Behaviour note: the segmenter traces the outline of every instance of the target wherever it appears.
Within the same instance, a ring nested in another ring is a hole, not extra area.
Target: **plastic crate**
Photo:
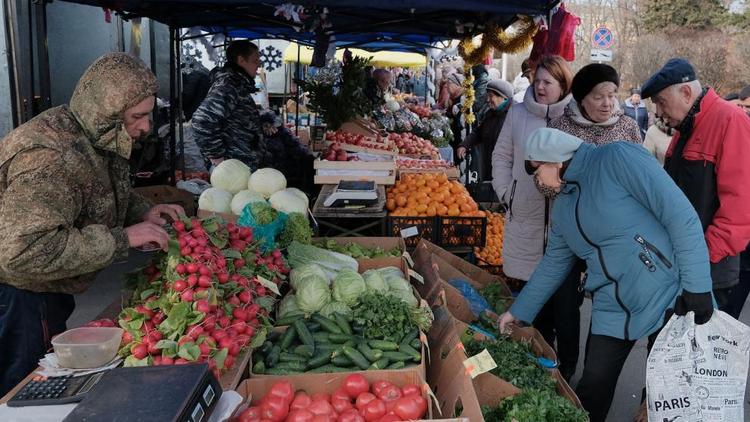
[[[436,243],[444,248],[455,248],[472,247],[476,246],[481,247],[485,246],[487,221],[486,217],[439,217]]]
[[[425,217],[391,216],[387,216],[387,235],[390,236],[402,237],[408,249],[414,249],[422,238],[435,243],[435,237],[437,233],[437,229],[438,221],[436,217]]]

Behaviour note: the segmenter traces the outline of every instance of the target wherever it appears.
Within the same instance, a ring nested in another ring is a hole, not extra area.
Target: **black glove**
[[[693,293],[685,290],[676,300],[674,309],[674,313],[679,316],[684,316],[688,311],[693,311],[695,315],[694,320],[696,324],[701,325],[709,321],[713,313],[713,304],[711,292],[701,293]]]

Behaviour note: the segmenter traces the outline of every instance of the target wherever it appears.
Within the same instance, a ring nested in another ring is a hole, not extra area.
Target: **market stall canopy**
[[[359,0],[316,0],[303,3],[308,7],[327,8],[327,20],[331,25],[325,31],[336,36],[337,43],[350,43],[352,47],[387,50],[394,49],[420,51],[435,41],[458,38],[475,33],[481,33],[487,25],[494,24],[505,27],[517,19],[517,15],[543,15],[555,6],[560,0],[521,0],[497,1],[467,0],[461,1],[429,0],[383,0],[376,2],[367,2]],[[286,18],[279,8],[294,6],[281,0],[65,0],[70,2],[102,7],[115,10],[125,18],[147,17],[176,28],[202,27],[211,32],[246,38],[278,38],[298,41],[309,44],[314,40],[315,34],[306,27],[315,16],[307,20],[303,14],[300,23]]]
[[[365,57],[372,57],[371,64],[378,67],[424,67],[426,64],[426,57],[422,54],[393,51],[383,51],[371,52],[364,50],[351,48],[350,51],[354,56]],[[299,53],[299,62],[302,64],[310,64],[313,54],[313,48],[306,46],[300,46],[296,43],[290,43],[284,52],[283,57],[284,62],[297,62]],[[336,53],[337,60],[342,60],[345,49],[340,47]]]

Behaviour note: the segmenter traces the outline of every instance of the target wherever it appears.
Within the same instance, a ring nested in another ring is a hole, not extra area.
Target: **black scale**
[[[118,422],[122,421],[157,422],[200,422],[207,421],[222,393],[222,388],[204,363],[166,366],[117,368],[108,371],[81,377],[55,377],[42,381],[31,381],[7,402],[8,406],[23,406],[54,405],[81,401],[63,422]]]

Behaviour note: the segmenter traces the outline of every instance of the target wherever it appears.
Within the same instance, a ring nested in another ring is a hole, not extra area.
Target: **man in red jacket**
[[[725,310],[734,286],[738,283],[740,267],[740,254],[750,243],[750,120],[741,109],[719,97],[714,90],[702,87],[691,64],[683,59],[671,59],[642,86],[642,98],[651,98],[656,107],[656,114],[677,131],[666,154],[665,169],[688,198],[700,217],[709,251],[714,294],[720,309]]]

